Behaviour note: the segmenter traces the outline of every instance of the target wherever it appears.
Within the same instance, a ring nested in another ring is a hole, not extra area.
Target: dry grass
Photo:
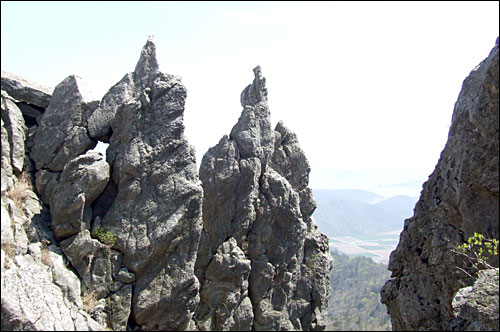
[[[7,197],[13,200],[18,207],[21,207],[24,203],[29,195],[28,190],[33,190],[33,187],[31,183],[31,180],[27,172],[23,172],[19,177],[18,181],[14,185],[7,193]]]
[[[41,262],[52,269],[54,268],[54,265],[50,257],[50,254],[49,249],[45,248],[47,247],[42,247],[41,252]]]
[[[91,313],[93,309],[94,308],[98,305],[100,304],[97,297],[97,293],[95,291],[89,292],[87,291],[82,297],[83,307],[86,312]]]
[[[1,245],[2,250],[5,252],[8,257],[13,258],[15,255],[15,247],[13,243],[9,242],[2,242]]]

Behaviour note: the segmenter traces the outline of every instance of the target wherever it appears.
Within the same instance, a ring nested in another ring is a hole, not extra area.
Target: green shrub
[[[488,262],[491,258],[498,255],[498,250],[499,240],[495,239],[490,239],[486,238],[481,234],[475,232],[474,235],[468,238],[467,242],[460,245],[453,251],[465,257],[469,262],[473,270],[473,274],[479,272],[479,270],[493,268]],[[468,272],[461,268],[458,268],[462,271],[471,276]]]
[[[104,227],[101,226],[96,230],[95,235],[99,241],[105,244],[105,245],[112,246],[116,243],[117,237],[113,232],[109,230],[105,230]]]

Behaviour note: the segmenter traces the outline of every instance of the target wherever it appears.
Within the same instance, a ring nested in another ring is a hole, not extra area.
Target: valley
[[[329,242],[330,250],[336,249],[350,257],[363,256],[372,258],[374,262],[379,263],[388,264],[390,254],[396,247],[398,243],[401,230],[396,230],[387,232],[372,234],[356,234],[345,236],[338,236],[329,238]]]

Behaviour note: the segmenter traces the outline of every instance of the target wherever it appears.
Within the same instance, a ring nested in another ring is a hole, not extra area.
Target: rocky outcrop
[[[42,200],[35,195],[37,204],[50,207],[44,214],[50,240],[37,238],[38,242],[47,240],[77,273],[77,283],[71,282],[71,303],[62,295],[55,294],[47,300],[60,307],[67,322],[45,313],[42,307],[37,313],[41,317],[31,328],[67,330],[109,327],[120,330],[136,327],[143,329],[189,329],[193,326],[192,317],[199,300],[199,283],[194,274],[194,264],[202,225],[201,216],[202,187],[197,174],[194,152],[184,137],[183,114],[186,91],[179,78],[159,72],[153,40],[149,39],[144,47],[134,72],[128,74],[99,101],[93,99],[81,78],[71,75],[58,85],[49,100],[42,102],[35,84],[23,85],[26,81],[11,75],[1,81],[19,100],[2,91],[2,205],[9,195],[22,171],[32,180],[36,178],[36,189]],[[22,232],[2,224],[2,249],[6,248],[9,254],[5,260],[2,250],[2,269],[7,268],[5,284],[2,272],[2,286],[23,282],[10,277],[10,273],[39,269],[28,251],[30,242]],[[31,326],[33,316],[25,317],[20,304],[35,305],[24,300],[2,295],[2,318],[2,326],[17,329]],[[28,131],[26,117],[18,107],[20,103],[44,108]],[[110,141],[107,159],[92,150],[98,139]],[[57,278],[44,278],[39,282],[31,287],[50,288]],[[78,313],[83,304],[90,323],[84,326]],[[7,212],[12,214],[13,207],[2,208],[2,222],[9,219],[3,217]],[[54,302],[57,296],[67,302],[64,306]],[[42,261],[47,261],[47,255],[42,255]],[[103,128],[104,134],[95,134]],[[20,255],[27,255],[23,261]]]
[[[467,267],[462,256],[455,254],[452,249],[464,242],[476,232],[480,233],[489,238],[499,238],[499,59],[497,38],[497,43],[487,58],[476,67],[465,80],[454,110],[448,140],[435,169],[424,186],[412,218],[406,220],[397,249],[391,253],[389,268],[392,272],[392,279],[387,282],[381,291],[382,302],[387,306],[394,330],[445,330],[450,328],[451,321],[456,319],[452,304],[456,292],[465,286],[471,285],[475,281],[456,267]],[[498,258],[493,263],[498,267]]]
[[[76,157],[95,147],[97,142],[89,137],[86,126],[87,119],[90,114],[96,107],[96,103],[83,80],[79,76],[71,75],[61,82],[55,89],[49,104],[40,121],[40,125],[37,130],[34,138],[30,156],[33,160],[38,170],[46,169],[52,172],[61,172],[67,163]]]
[[[225,136],[204,155],[200,168],[200,176],[204,190],[203,213],[203,228],[196,265],[196,274],[202,283],[201,300],[195,318],[198,328],[204,330],[289,330],[302,329],[307,330],[324,329],[323,315],[330,291],[328,272],[333,264],[328,248],[328,239],[320,233],[311,216],[316,206],[308,185],[309,165],[295,135],[280,122],[273,131],[270,121],[270,113],[267,101],[267,89],[259,67],[255,67],[253,83],[244,89],[241,95],[242,113],[230,136]],[[231,273],[220,273],[221,268],[230,269]]]
[[[1,86],[4,91],[19,103],[24,103],[45,109],[47,108],[53,92],[53,88],[47,87],[32,81],[27,80],[8,72],[1,70]]]
[[[499,268],[480,271],[478,277],[473,286],[466,287],[459,290],[456,294],[452,302],[455,318],[451,321],[449,330],[456,331],[499,331]]]
[[[112,134],[107,152],[107,160],[111,166],[112,182],[116,189],[116,195],[110,208],[102,218],[102,225],[117,236],[115,248],[124,254],[123,263],[136,277],[132,302],[132,312],[136,324],[146,329],[168,329],[181,330],[190,328],[192,316],[199,301],[199,283],[194,274],[194,266],[201,229],[201,211],[202,189],[197,173],[194,151],[184,137],[183,115],[186,91],[179,78],[159,71],[155,56],[155,46],[151,39],[147,41],[135,70],[130,76],[135,84],[130,88],[134,95],[133,99],[124,99],[110,123]],[[108,93],[103,99],[101,105],[111,98]],[[102,107],[95,112],[104,112]]]
[[[33,164],[26,153],[25,143],[28,131],[20,106],[24,103],[46,106],[45,102],[39,102],[40,94],[46,98],[45,92],[36,90],[37,85],[11,75],[5,77],[2,71],[2,150],[1,229],[1,283],[2,311],[1,330],[104,330],[103,326],[93,319],[89,313],[85,311],[80,292],[80,280],[67,266],[69,262],[56,244],[56,240],[51,229],[49,212],[37,194],[33,184]]]
[[[152,39],[147,40],[134,71],[127,74],[98,101],[94,100],[82,79],[74,75],[67,77],[51,91],[2,71],[2,114],[2,329],[17,330],[201,330],[324,329],[323,315],[330,291],[329,272],[332,264],[326,236],[320,233],[311,216],[316,206],[308,182],[310,167],[295,135],[281,123],[272,130],[264,79],[258,66],[254,71],[255,81],[240,94],[244,110],[234,129],[204,156],[198,177],[194,151],[184,136],[183,112],[187,92],[179,77],[160,72]],[[91,150],[98,141],[110,142],[105,157]]]

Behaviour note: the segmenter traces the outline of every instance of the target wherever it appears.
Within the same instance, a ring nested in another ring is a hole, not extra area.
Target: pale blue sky
[[[148,36],[154,34],[161,71],[181,76],[188,90],[185,115],[186,137],[196,149],[198,162],[209,147],[215,145],[224,134],[228,134],[241,113],[239,94],[253,79],[253,68],[259,64],[267,81],[273,125],[281,120],[296,133],[312,167],[310,184],[314,188],[348,188],[371,189],[414,180],[425,181],[433,170],[446,141],[454,104],[464,79],[475,66],[488,55],[499,33],[499,2],[493,2],[169,2],[19,2],[1,1],[1,69],[53,87],[72,73],[82,77],[99,98],[128,72],[133,70]]]

